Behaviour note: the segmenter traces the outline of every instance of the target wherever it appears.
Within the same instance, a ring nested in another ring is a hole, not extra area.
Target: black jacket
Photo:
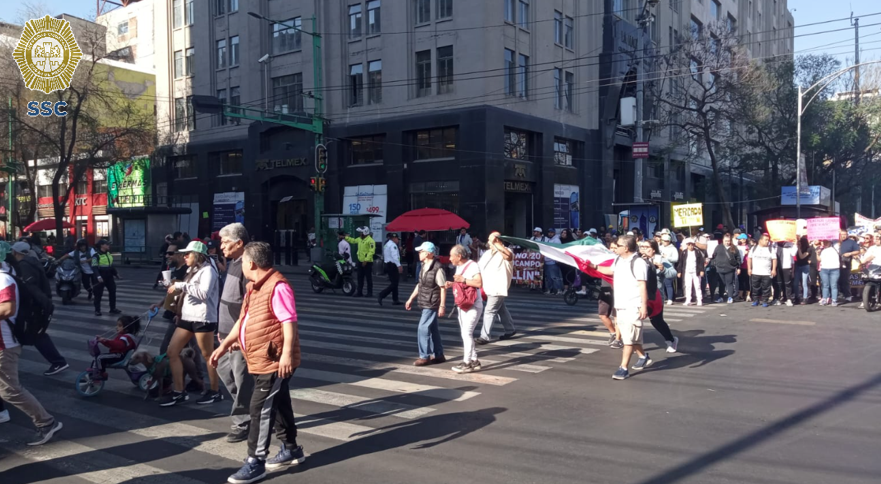
[[[17,267],[19,272],[18,276],[27,285],[35,301],[43,307],[50,308],[49,313],[54,309],[51,299],[52,295],[50,283],[40,262],[32,257],[28,256],[18,262]]]
[[[731,246],[733,253],[720,243],[715,249],[713,260],[713,264],[719,273],[730,273],[735,271],[740,268],[742,262],[740,252],[735,246]]]
[[[702,251],[699,249],[695,248],[694,253],[696,257],[696,273],[705,272],[705,258]],[[681,274],[686,274],[686,269],[688,254],[688,249],[681,251],[681,252],[677,268],[677,272]]]

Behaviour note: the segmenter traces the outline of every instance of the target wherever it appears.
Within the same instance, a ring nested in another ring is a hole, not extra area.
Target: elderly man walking
[[[490,342],[492,338],[492,327],[497,319],[501,321],[505,332],[498,338],[504,340],[511,338],[516,332],[511,315],[505,304],[513,273],[513,254],[498,238],[500,232],[492,232],[488,238],[489,250],[485,252],[478,262],[483,284],[483,290],[487,297],[483,317],[483,324],[480,337],[474,340],[479,345],[484,345]]]
[[[438,317],[445,316],[446,288],[446,277],[442,266],[435,258],[437,249],[432,242],[424,242],[414,250],[418,253],[421,264],[421,271],[418,275],[417,284],[405,305],[406,310],[411,310],[413,301],[418,300],[419,307],[422,311],[418,327],[417,342],[419,358],[414,362],[414,366],[425,366],[433,363],[438,364],[446,361],[443,351],[443,346],[439,329]]]
[[[227,338],[238,320],[246,292],[247,283],[242,270],[242,259],[246,242],[250,240],[249,234],[242,223],[233,223],[222,228],[219,232],[223,256],[229,260],[225,284],[222,289],[219,314],[218,338],[221,343]],[[225,439],[229,442],[239,442],[247,440],[251,421],[249,406],[254,385],[253,379],[249,373],[244,355],[240,348],[236,348],[219,358],[217,368],[218,375],[232,398],[231,418],[232,422],[231,430]]]

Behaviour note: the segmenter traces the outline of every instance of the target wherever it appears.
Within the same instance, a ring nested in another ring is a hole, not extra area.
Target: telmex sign
[[[306,165],[306,158],[298,158],[294,159],[268,160],[256,160],[256,170],[259,171],[272,170],[278,168],[300,167]]]

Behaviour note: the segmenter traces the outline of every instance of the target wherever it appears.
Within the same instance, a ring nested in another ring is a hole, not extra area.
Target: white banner
[[[350,186],[344,188],[344,193],[342,210],[343,214],[357,215],[358,214],[373,214],[379,216],[371,218],[370,225],[373,238],[377,241],[383,241],[383,228],[386,224],[387,210],[387,185],[361,185],[359,186]]]

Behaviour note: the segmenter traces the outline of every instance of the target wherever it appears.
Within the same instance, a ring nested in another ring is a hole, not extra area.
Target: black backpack
[[[650,264],[646,270],[647,274],[646,283],[646,289],[648,294],[648,300],[653,301],[656,297],[658,289],[658,281],[656,272]],[[632,275],[635,277],[634,265],[636,260],[642,258],[637,255],[631,258],[630,266]]]
[[[11,275],[16,284],[16,289],[18,293],[18,315],[14,324],[7,319],[6,321],[11,325],[14,338],[22,345],[33,345],[39,335],[45,333],[51,320],[51,317],[54,307],[45,307],[37,302],[33,296],[31,289],[24,281],[15,275]]]

